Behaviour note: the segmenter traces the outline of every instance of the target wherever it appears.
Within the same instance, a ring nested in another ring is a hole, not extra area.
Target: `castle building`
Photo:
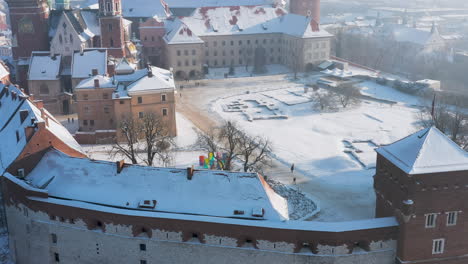
[[[29,59],[33,51],[49,51],[48,27],[49,9],[46,0],[8,0],[7,2],[9,6],[11,29],[13,33],[12,40],[13,49],[12,50],[14,59],[17,63],[17,83],[22,87],[27,87],[27,76]]]
[[[119,126],[126,118],[142,119],[145,114],[153,113],[160,119],[166,128],[168,135],[173,137],[177,135],[175,109],[175,86],[173,77],[169,71],[155,67],[137,70],[124,58],[115,68],[115,74],[111,77],[103,75],[96,75],[84,80],[76,87],[75,92],[77,103],[77,111],[80,124],[76,137],[80,143],[93,144],[107,140],[112,141],[116,138],[121,141],[123,137],[120,132]]]
[[[126,57],[126,42],[130,40],[126,39],[125,38],[124,26],[122,14],[122,9],[121,0],[99,0],[99,12],[101,35],[101,47],[107,48],[110,55],[116,58],[121,58]]]
[[[458,264],[467,263],[468,243],[465,238],[467,221],[465,197],[467,192],[468,154],[436,128],[427,128],[392,144],[378,149],[377,165],[374,185],[377,199],[376,204],[376,217],[397,216],[400,228],[396,263],[423,263]]]

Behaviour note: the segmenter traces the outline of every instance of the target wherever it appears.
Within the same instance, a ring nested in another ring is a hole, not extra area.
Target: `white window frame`
[[[167,95],[166,94],[162,94],[161,96],[161,100],[162,102],[166,102],[167,100]]]
[[[425,214],[425,228],[435,228],[437,220],[437,214],[435,213],[431,213],[429,214]],[[429,223],[429,219],[432,215],[433,217],[432,224]]]
[[[458,216],[458,212],[456,211],[452,211],[450,212],[446,212],[446,221],[447,219],[446,224],[448,226],[455,226],[457,223]],[[450,221],[450,215],[453,214],[453,221],[454,222],[450,223],[449,219]]]
[[[162,116],[168,116],[168,108],[162,108]],[[166,112],[166,114],[163,113]]]
[[[432,250],[432,254],[443,254],[444,252],[445,243],[445,239],[441,238],[439,239],[433,239]]]

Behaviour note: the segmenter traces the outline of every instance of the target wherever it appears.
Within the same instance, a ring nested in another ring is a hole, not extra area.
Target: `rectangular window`
[[[140,260],[140,264],[147,264],[147,261],[145,260]]]
[[[196,50],[192,50],[192,55],[196,55]]]
[[[226,45],[226,41],[222,41],[222,46],[225,46]]]
[[[436,226],[436,222],[437,214],[431,213],[433,214],[426,214],[425,217],[425,227],[428,228],[434,228]]]
[[[87,120],[83,120],[83,125],[86,126],[88,125],[88,121]]]
[[[447,226],[452,226],[456,225],[457,221],[458,212],[454,211],[455,212],[449,212],[445,213],[447,214]]]
[[[230,42],[231,46],[234,46],[234,41],[231,40]]]
[[[19,132],[17,130],[16,132],[16,141],[19,142],[20,138]]]
[[[56,262],[60,262],[59,254],[58,253],[54,253],[54,257]]]
[[[89,114],[91,111],[89,106],[84,106],[84,113]]]
[[[88,100],[88,94],[83,94],[83,100]]]
[[[177,50],[177,56],[180,56],[181,55],[181,51],[179,50]]]
[[[146,244],[140,244],[140,251],[146,251]]]
[[[138,114],[140,119],[144,118],[143,117],[143,112],[139,112],[139,114]]]
[[[161,101],[164,102],[166,101],[166,94],[162,94],[161,97]]]
[[[442,254],[444,252],[445,240],[446,239],[434,239],[433,242],[432,250],[432,254]]]
[[[52,243],[55,244],[57,243],[57,235],[55,234],[51,234]]]
[[[104,113],[109,114],[110,112],[110,107],[108,106],[104,106]]]
[[[162,110],[162,114],[163,116],[167,116],[168,114],[168,109],[167,108],[163,108]]]
[[[142,97],[139,97],[137,98],[138,104],[142,104]]]
[[[120,104],[123,104],[126,103],[122,100],[120,100]]]
[[[90,126],[94,126],[94,120],[90,120]]]

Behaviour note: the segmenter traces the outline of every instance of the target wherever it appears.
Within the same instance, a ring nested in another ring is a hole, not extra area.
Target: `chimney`
[[[12,96],[12,99],[15,100],[17,99],[17,93],[14,91],[11,92]]]
[[[109,65],[108,63],[107,69],[108,75],[112,77],[113,76],[115,75],[115,65],[110,63]]]
[[[24,121],[25,121],[29,114],[29,111],[27,110],[20,110],[20,120],[22,124]]]
[[[94,88],[99,88],[100,86],[100,84],[99,79],[94,79]]]
[[[153,74],[151,65],[148,64],[147,68],[148,74],[146,75],[150,78],[153,77]]]
[[[98,74],[98,69],[92,69],[92,76],[97,76]]]
[[[42,109],[44,108],[44,105],[42,100],[37,100],[33,102],[35,103],[33,104],[35,104],[37,108]]]
[[[188,169],[187,167],[187,178],[188,180],[192,180],[194,172],[194,168],[193,167],[189,167]]]
[[[120,173],[123,169],[125,165],[124,160],[120,160],[122,161],[118,161],[116,162],[117,170],[117,174],[121,174]]]

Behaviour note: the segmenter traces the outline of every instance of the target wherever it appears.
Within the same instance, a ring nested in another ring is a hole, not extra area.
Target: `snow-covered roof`
[[[269,0],[195,0],[197,1],[189,0],[164,0],[169,6],[171,8],[187,8],[210,7],[231,6],[256,5],[262,5],[271,4],[275,1]]]
[[[130,74],[135,72],[136,66],[136,65],[130,63],[126,58],[122,58],[117,64],[117,65],[115,68],[115,73],[119,75],[126,74]]]
[[[95,89],[95,80],[99,80],[99,88],[116,88],[116,84],[112,78],[105,76],[101,75],[97,75],[81,81],[75,88],[76,89]]]
[[[256,174],[250,173],[215,171],[194,171],[193,177],[188,179],[188,169],[160,168],[131,165],[125,166],[121,172],[117,174],[117,167],[115,162],[95,161],[87,159],[70,157],[56,150],[51,150],[45,154],[41,160],[27,177],[32,186],[37,187],[47,185],[43,188],[48,191],[50,196],[79,201],[116,207],[145,210],[138,206],[146,200],[152,201],[156,200],[154,211],[197,215],[262,219],[277,221],[288,220],[288,210],[286,200],[277,194]],[[252,217],[252,211],[262,207],[264,211],[264,217]],[[244,211],[243,215],[234,213],[235,210]]]
[[[56,80],[59,78],[61,61],[61,55],[51,57],[49,52],[33,52],[31,58],[28,77],[29,80]]]
[[[0,79],[1,79],[9,75],[10,73],[10,71],[6,64],[2,61],[0,61]]]
[[[82,53],[78,51],[73,54],[72,67],[72,78],[88,78],[92,73],[92,69],[97,69],[99,75],[103,75],[107,73],[107,51],[98,49],[92,49],[88,50],[84,50]]]
[[[260,6],[242,6],[220,7],[207,7],[197,8],[192,16],[181,18],[183,24],[191,31],[184,35],[193,39],[193,33],[199,37],[205,36],[224,35],[258,34],[281,33],[305,38],[314,37],[328,37],[333,36],[324,30],[320,30],[311,17],[306,17],[293,14],[287,14],[286,10],[279,6],[264,5]],[[167,41],[170,42],[172,37],[178,37],[179,41],[184,34],[180,32],[184,27],[173,27],[178,30],[176,35],[172,30],[167,37]]]
[[[170,14],[166,12],[166,9],[164,5],[164,1],[160,0],[127,0],[122,2],[122,8],[123,16],[128,18],[137,17],[142,17],[147,18],[156,16],[164,18],[170,15]]]
[[[189,43],[193,44],[198,43],[203,43],[203,40],[202,40],[189,29],[187,25],[186,25],[178,19],[174,20],[176,21],[172,21],[168,20],[166,23],[166,29],[167,33],[164,37],[165,42],[168,44],[180,44]]]
[[[148,73],[128,86],[127,90],[129,95],[139,94],[144,93],[150,93],[159,90],[174,90],[175,88],[174,80],[171,72],[167,70],[161,68],[155,67],[151,67],[152,75],[151,77]]]
[[[468,170],[468,153],[461,148],[435,127],[431,127],[420,131],[416,133],[387,146],[379,148],[376,151],[405,172],[409,174],[423,174],[443,172]]]
[[[34,124],[32,118],[36,122],[44,122],[43,116],[47,116],[49,121],[46,127],[49,131],[65,144],[77,151],[83,153],[80,146],[73,137],[48,111],[44,109],[42,113],[32,102],[28,100],[26,95],[16,87],[12,85],[8,86],[0,85],[0,139],[0,174],[20,155],[27,143],[25,132],[25,128]],[[21,112],[28,112],[24,120],[21,119]]]

